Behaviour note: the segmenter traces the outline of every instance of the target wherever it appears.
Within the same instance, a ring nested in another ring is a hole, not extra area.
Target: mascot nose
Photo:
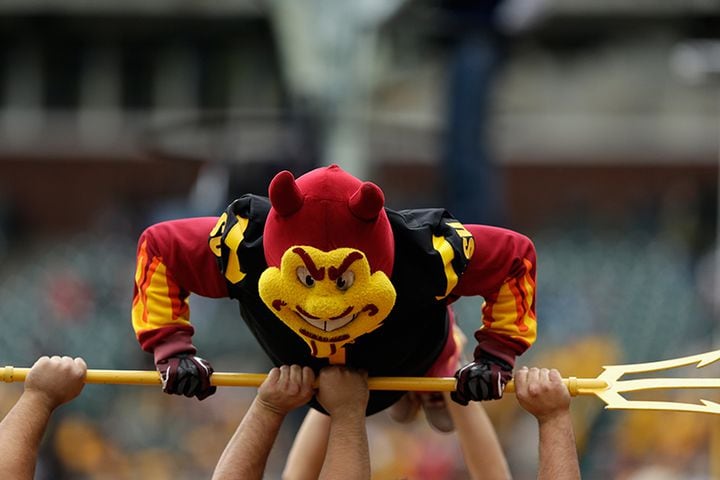
[[[307,312],[320,318],[331,318],[339,315],[346,310],[347,306],[345,303],[331,296],[318,296],[307,301]]]

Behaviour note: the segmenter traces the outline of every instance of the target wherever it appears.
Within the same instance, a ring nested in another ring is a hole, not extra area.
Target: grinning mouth
[[[299,329],[299,333],[307,337],[320,342],[329,343],[333,343],[340,342],[346,340],[350,338],[350,334],[344,334],[334,337],[324,337],[310,332],[303,328]]]
[[[311,316],[298,306],[294,311],[300,318],[314,327],[326,332],[334,331],[345,326],[351,322],[357,317],[359,313],[352,313],[339,317],[334,317],[330,319],[323,319]]]

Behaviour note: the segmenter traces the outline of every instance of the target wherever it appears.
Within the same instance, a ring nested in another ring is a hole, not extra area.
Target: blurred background
[[[0,362],[29,367],[40,354],[82,355],[91,368],[153,369],[151,356],[140,351],[129,321],[137,238],[145,227],[159,220],[220,213],[229,201],[246,192],[265,194],[269,179],[281,168],[300,174],[315,166],[334,163],[384,188],[389,208],[445,206],[463,222],[503,225],[531,236],[538,250],[538,342],[517,364],[555,367],[566,376],[596,377],[605,365],[662,360],[720,348],[720,257],[717,252],[720,107],[720,5],[717,0],[355,0],[101,0],[0,0]],[[159,388],[87,385],[81,397],[56,413],[43,446],[39,479],[207,479],[255,393],[255,389],[223,389],[203,402],[164,395]],[[596,398],[576,398],[573,413],[583,474],[587,479],[720,479],[720,427],[715,417],[702,414],[605,411]],[[455,435],[435,434],[421,421],[401,427],[380,412],[368,424],[375,479],[461,479],[467,476]],[[266,372],[270,366],[241,320],[234,302],[191,298],[196,346],[221,371]],[[537,459],[536,422],[509,397],[486,405],[504,445],[516,479],[534,479]],[[288,420],[269,461],[267,478],[278,478],[300,416]],[[469,336],[479,325],[480,298],[458,302],[460,325]],[[716,392],[667,392],[671,401],[718,400]],[[7,411],[19,395],[22,385],[0,386],[0,411]],[[707,369],[680,369],[677,376],[708,375]]]

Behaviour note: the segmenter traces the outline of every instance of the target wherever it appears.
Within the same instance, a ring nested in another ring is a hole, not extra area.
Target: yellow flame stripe
[[[531,264],[525,259],[527,271],[523,277],[509,279],[502,285],[494,301],[486,301],[482,308],[483,316],[483,323],[486,328],[492,328],[492,331],[519,340],[530,345],[537,339],[537,323],[532,307],[534,291],[534,283],[530,273]]]
[[[154,258],[151,266],[147,272],[148,277],[144,280],[142,285],[138,285],[138,294],[132,309],[132,324],[136,333],[169,325],[189,325],[189,305],[186,298],[181,298],[179,289],[167,275],[166,267],[158,258]],[[145,263],[148,257],[144,257]]]

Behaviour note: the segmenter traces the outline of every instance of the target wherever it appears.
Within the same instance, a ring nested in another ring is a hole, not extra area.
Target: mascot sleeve
[[[211,216],[158,223],[146,229],[139,238],[137,250],[137,266],[132,307],[132,324],[138,340],[143,350],[154,354],[156,361],[182,354],[195,354],[196,350],[191,341],[194,330],[190,322],[189,294],[194,293],[208,297],[219,298],[228,296],[226,284],[218,268],[216,258],[208,244],[208,238],[218,219]]]
[[[489,355],[504,361],[512,368],[516,356],[527,350],[535,342],[537,330],[535,308],[536,256],[534,245],[528,238],[518,233],[501,228],[477,225],[464,225],[474,238],[475,248],[467,269],[452,293],[455,297],[481,295],[485,300],[482,310],[482,327],[474,333],[478,343],[474,355],[476,360]]]

